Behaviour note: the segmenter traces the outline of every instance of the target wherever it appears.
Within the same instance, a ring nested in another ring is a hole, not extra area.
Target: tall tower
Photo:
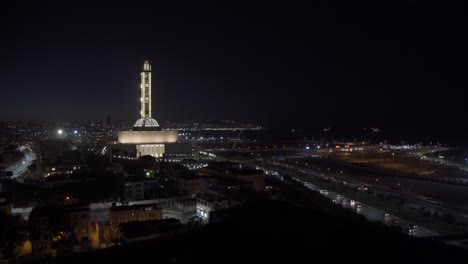
[[[143,67],[143,71],[141,73],[141,99],[140,97],[141,105],[141,118],[151,118],[151,66],[148,60],[145,60]]]
[[[178,143],[178,131],[174,130],[162,130],[159,126],[158,122],[152,117],[152,109],[151,105],[152,101],[151,88],[151,66],[149,61],[145,59],[143,66],[143,70],[141,73],[141,81],[140,85],[141,93],[141,107],[140,118],[135,122],[131,131],[118,131],[118,143],[130,146],[134,146],[134,153],[127,156],[132,157],[139,157],[149,155],[159,159],[166,154],[166,145],[169,146],[169,150],[168,155],[179,155],[178,148],[181,146],[187,150],[183,150],[191,155],[191,144],[182,145],[186,143]],[[127,151],[129,150],[126,146],[124,149]]]

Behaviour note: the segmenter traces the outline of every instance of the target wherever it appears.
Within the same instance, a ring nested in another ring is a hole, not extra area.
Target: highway
[[[399,226],[403,229],[409,226],[411,223],[403,219],[396,216],[392,215],[385,216],[385,212],[373,207],[360,202],[353,202],[349,199],[341,195],[337,198],[338,194],[333,192],[329,192],[323,193],[322,190],[322,194],[331,200],[342,205],[342,207],[346,208],[350,208],[355,211],[359,214],[364,216],[368,221],[373,222],[378,221],[383,223],[388,226]],[[417,227],[412,234],[407,234],[417,237],[424,237],[437,236],[437,233],[425,228]],[[344,198],[347,202],[342,202]],[[361,206],[358,209],[358,203]],[[394,223],[394,221],[398,221],[398,223]],[[314,185],[314,189],[317,190],[316,188]]]
[[[391,215],[385,217],[385,212],[366,204],[359,202],[354,202],[346,197],[340,194],[333,192],[324,190],[310,183],[297,178],[293,178],[297,181],[300,182],[309,188],[309,189],[314,190],[320,193],[334,202],[340,205],[345,208],[350,208],[354,210],[359,214],[364,216],[367,220],[371,222],[378,221],[383,223],[389,226],[395,226],[397,225],[403,229],[407,228],[411,223],[405,220],[395,216]],[[426,237],[435,236],[439,235],[439,234],[428,229],[420,227],[414,228],[414,232],[411,233],[405,232],[409,235],[416,237]],[[275,170],[260,167],[270,175],[274,175],[281,179],[281,173]],[[358,209],[358,203],[361,206]],[[398,220],[398,223],[394,222]]]
[[[406,205],[411,206],[415,208],[425,207],[426,208],[432,208],[434,212],[445,213],[450,214],[456,217],[457,221],[464,222],[468,222],[468,215],[465,207],[458,207],[449,206],[449,204],[445,203],[427,200],[422,197],[410,193],[393,190],[386,187],[382,187],[373,185],[375,186],[368,187],[372,190],[377,194],[391,195],[402,198],[406,201]],[[298,168],[294,166],[287,165],[287,168],[279,168],[275,170],[281,172],[283,171],[287,173],[296,171],[307,175],[311,175],[317,177],[333,178],[337,179],[346,180],[348,185],[354,184],[358,184],[362,185],[363,183],[355,180],[353,176],[353,178],[342,175],[338,176],[334,174],[329,174],[315,171],[310,169]]]
[[[275,162],[276,166],[282,166],[288,169],[292,169],[309,175],[333,177],[338,179],[345,180],[350,183],[365,185],[370,185],[374,189],[381,193],[390,194],[411,200],[416,203],[421,204],[426,207],[432,207],[436,208],[440,211],[444,211],[454,214],[462,214],[464,218],[468,218],[468,187],[460,185],[410,178],[399,176],[394,176],[380,172],[375,172],[371,170],[366,170],[361,168],[358,170],[352,167],[344,167],[339,165],[334,169],[332,164],[327,164],[336,171],[338,167],[344,173],[329,173],[312,169]],[[398,186],[400,190],[395,190],[391,188]],[[429,195],[437,199],[429,199]]]

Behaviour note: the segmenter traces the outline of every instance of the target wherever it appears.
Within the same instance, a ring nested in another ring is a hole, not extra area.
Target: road
[[[432,212],[440,214],[444,213],[449,214],[454,216],[458,222],[468,222],[468,215],[466,209],[457,208],[451,207],[446,203],[431,201],[410,193],[398,191],[387,188],[377,186],[373,186],[368,189],[373,191],[375,196],[377,194],[391,195],[402,198],[406,201],[406,206],[416,208],[418,209],[422,207],[433,210]],[[318,172],[310,169],[298,168],[294,166],[291,166],[283,168],[271,167],[267,165],[268,167],[281,173],[282,172],[289,174],[294,171],[309,175],[320,177],[331,178],[346,180],[347,185],[352,185],[357,183],[361,185],[362,183],[348,177],[341,175],[338,178],[337,175],[333,175],[321,172]]]
[[[343,178],[347,178],[351,180],[358,181],[364,184],[368,184],[385,188],[394,187],[398,186],[401,191],[418,197],[427,196],[438,197],[438,202],[442,202],[446,203],[448,207],[463,209],[464,208],[468,213],[468,186],[454,184],[407,177],[404,176],[392,175],[376,169],[366,168],[360,166],[331,161],[324,161],[317,159],[309,162],[312,164],[321,164],[321,166],[343,171],[343,175],[335,175]],[[309,157],[306,155],[302,155],[302,156],[305,160]]]
[[[411,223],[405,220],[395,216],[391,215],[385,217],[385,212],[373,207],[360,202],[353,202],[349,199],[344,196],[334,192],[324,190],[308,182],[296,178],[293,179],[302,183],[310,189],[317,191],[334,202],[340,205],[345,208],[350,208],[354,210],[359,214],[364,216],[367,220],[371,222],[378,221],[383,223],[389,226],[393,226],[398,225],[403,229],[409,226]],[[439,234],[428,229],[420,227],[417,227],[411,235],[415,237],[426,237],[435,236],[439,235]],[[281,179],[281,173],[275,170],[263,168],[260,168],[265,171],[270,175],[274,175]],[[393,223],[395,219],[400,223]],[[358,208],[357,204],[360,204],[361,208]]]
[[[373,207],[360,202],[353,202],[349,199],[341,195],[338,198],[338,194],[333,192],[322,192],[322,194],[331,200],[333,200],[340,204],[345,208],[350,208],[354,210],[359,214],[364,216],[368,221],[373,222],[378,221],[383,223],[388,226],[395,226],[397,225],[404,229],[404,228],[408,227],[411,223],[403,219],[396,216],[392,215],[385,216],[385,212]],[[412,236],[419,237],[424,237],[437,236],[437,233],[425,228],[417,227],[414,232]],[[395,220],[399,222],[398,224],[393,223]],[[342,202],[344,198],[348,202]],[[358,208],[358,203],[362,207]]]
[[[440,163],[459,168],[460,169],[466,171],[468,171],[468,167],[464,164],[463,164],[452,162],[447,159],[442,158],[436,158],[427,156],[425,155],[430,154],[452,150],[452,148],[439,148],[435,150],[433,149],[432,149],[424,151],[413,152],[412,154],[420,158],[424,157],[424,159],[431,161],[435,163]],[[466,183],[466,179],[462,179],[464,183],[465,181]]]
[[[369,185],[380,192],[390,193],[397,196],[417,202],[428,208],[432,207],[437,208],[442,211],[446,211],[450,213],[461,214],[468,219],[468,187],[466,186],[409,178],[389,175],[361,169],[357,170],[351,167],[348,168],[337,165],[343,172],[342,174],[333,173],[329,173],[301,167],[276,163],[276,165],[299,171],[308,174],[319,175],[323,175],[356,183]],[[400,190],[394,190],[390,188],[398,186]],[[437,199],[429,199],[429,195]],[[332,167],[332,164],[328,164],[328,166]]]
[[[36,158],[36,154],[28,147],[22,146],[18,150],[23,153],[24,157],[19,161],[7,168],[7,171],[11,171],[13,172],[12,179],[16,178],[22,175],[28,168]]]

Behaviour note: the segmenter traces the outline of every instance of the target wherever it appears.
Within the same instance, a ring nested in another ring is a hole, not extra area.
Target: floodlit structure
[[[132,144],[136,145],[136,156],[138,157],[148,155],[155,157],[162,157],[165,152],[165,144],[178,143],[178,131],[174,130],[161,130],[157,121],[152,118],[152,104],[151,67],[150,63],[146,60],[143,66],[143,70],[141,73],[141,82],[140,86],[141,92],[141,96],[140,100],[141,104],[140,118],[135,123],[132,131],[120,131],[118,134],[118,142],[121,144]]]
[[[141,118],[144,119],[151,119],[151,66],[148,61],[145,61],[144,64],[143,68],[143,72],[141,74],[141,86],[140,84],[141,92],[141,99],[140,97],[141,105]],[[157,126],[158,126],[157,122],[154,120],[153,124]],[[139,120],[138,119],[137,124]]]

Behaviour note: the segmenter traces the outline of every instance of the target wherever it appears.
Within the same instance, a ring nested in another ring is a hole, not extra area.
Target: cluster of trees
[[[28,224],[29,238],[32,240],[41,240],[44,238],[44,234],[48,234],[51,242],[51,248],[56,250],[57,254],[60,255],[71,253],[74,246],[80,245],[78,239],[75,233],[76,222],[71,219],[64,206],[53,206],[55,207],[43,208],[34,208],[31,214],[31,216],[37,213],[46,215],[48,220],[44,223],[33,222]],[[46,209],[47,209],[47,213],[41,212],[37,212]]]

